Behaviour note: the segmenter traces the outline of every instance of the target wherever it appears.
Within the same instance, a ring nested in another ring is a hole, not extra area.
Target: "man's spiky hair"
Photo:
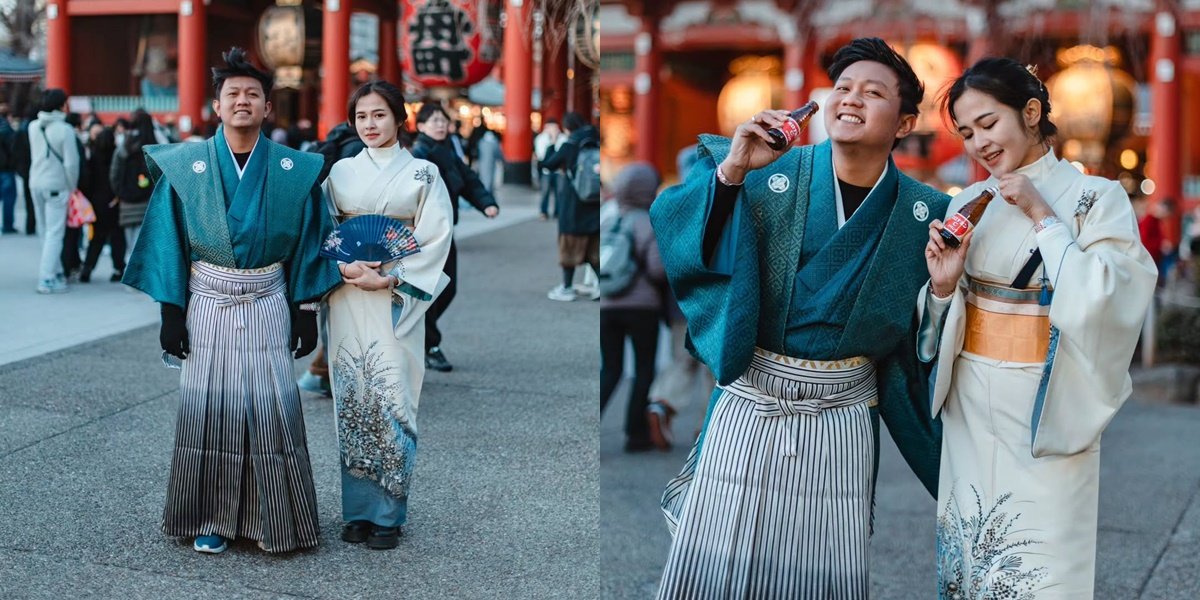
[[[226,66],[212,68],[214,96],[219,97],[223,84],[228,78],[242,76],[254,78],[262,83],[264,95],[269,96],[273,87],[273,75],[258,68],[249,61],[245,50],[239,47],[233,47],[221,55]]]

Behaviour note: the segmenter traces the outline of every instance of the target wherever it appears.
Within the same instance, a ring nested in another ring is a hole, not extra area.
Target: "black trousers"
[[[655,375],[656,358],[661,312],[653,309],[603,309],[600,314],[601,372],[601,412],[605,408],[623,373],[625,339],[630,338],[633,347],[635,368],[634,379],[625,419],[625,433],[630,440],[640,442],[649,440],[649,428],[645,413],[648,403],[649,391]]]
[[[83,271],[89,273],[95,269],[102,250],[106,243],[110,246],[114,271],[123,272],[125,265],[126,243],[123,228],[118,225],[114,217],[111,221],[102,223],[99,219],[94,227],[93,239],[89,242],[83,267]]]
[[[456,243],[452,240],[445,265],[443,270],[450,278],[450,282],[442,293],[433,303],[428,310],[425,317],[425,345],[426,351],[441,344],[442,335],[438,328],[438,320],[446,310],[456,295],[457,281],[457,254]]]
[[[64,274],[68,275],[78,271],[82,265],[82,260],[80,255],[82,239],[82,227],[77,228],[67,227],[64,232],[64,241],[61,256],[61,262]]]

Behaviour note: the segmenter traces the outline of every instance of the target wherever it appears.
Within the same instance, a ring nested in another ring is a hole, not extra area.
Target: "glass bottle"
[[[975,198],[965,204],[954,214],[947,218],[940,233],[947,246],[954,248],[959,247],[964,237],[977,225],[989,203],[998,195],[998,189],[991,187],[985,189]]]
[[[776,151],[783,151],[791,145],[808,124],[812,117],[819,109],[819,105],[814,101],[810,101],[801,107],[789,113],[788,117],[780,127],[771,128],[766,131],[772,139],[767,146]]]

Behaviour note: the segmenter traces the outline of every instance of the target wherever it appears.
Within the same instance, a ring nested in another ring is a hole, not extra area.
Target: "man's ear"
[[[214,114],[220,119],[220,112],[219,107],[220,105],[219,100],[214,98],[212,101],[212,109]]]
[[[272,104],[269,100],[265,102],[265,106],[264,119],[270,115],[272,108]]]
[[[900,125],[895,137],[898,138],[902,138],[908,135],[915,127],[917,116],[910,114],[901,114]]]

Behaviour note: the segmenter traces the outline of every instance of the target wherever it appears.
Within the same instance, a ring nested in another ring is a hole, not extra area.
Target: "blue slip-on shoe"
[[[297,385],[299,389],[327,397],[331,396],[330,388],[328,379],[317,376],[306,370],[297,381]]]
[[[216,535],[205,535],[196,537],[193,547],[195,551],[203,553],[218,554],[226,550],[228,546],[226,540],[222,536]]]

